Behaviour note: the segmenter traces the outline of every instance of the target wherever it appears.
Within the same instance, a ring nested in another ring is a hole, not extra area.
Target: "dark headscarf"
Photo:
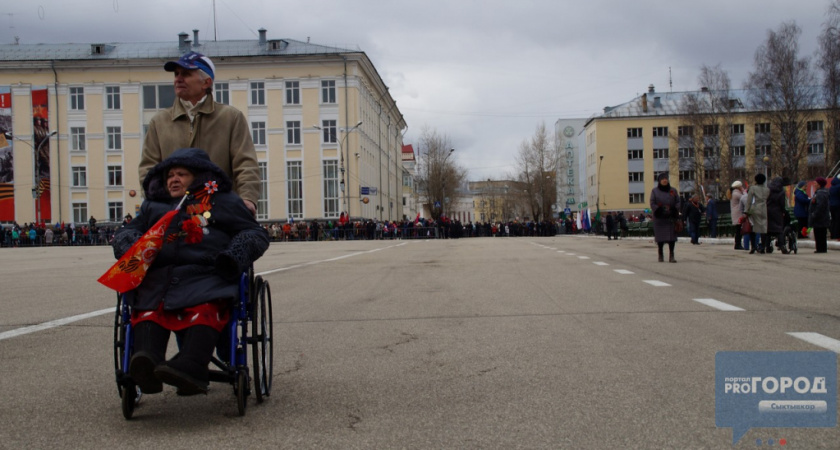
[[[662,178],[668,181],[669,181],[669,176],[668,172],[661,172],[657,178],[657,187],[662,191],[666,192],[670,192],[671,187],[669,183],[663,186],[661,183]]]
[[[209,181],[216,181],[220,192],[230,191],[232,187],[232,182],[225,172],[212,162],[204,150],[195,148],[183,148],[175,151],[167,158],[155,166],[148,172],[143,184],[145,194],[147,199],[159,201],[167,201],[170,197],[166,187],[166,179],[169,169],[176,166],[188,169],[195,176],[193,185],[188,187],[191,191]]]
[[[761,185],[763,185],[764,184],[766,180],[766,176],[762,173],[759,173],[755,175],[755,180],[756,184]]]

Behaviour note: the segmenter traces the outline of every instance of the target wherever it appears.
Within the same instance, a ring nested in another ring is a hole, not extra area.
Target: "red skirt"
[[[170,311],[164,310],[161,302],[156,310],[148,311],[132,311],[131,323],[133,327],[144,321],[151,321],[171,331],[179,331],[197,325],[203,325],[211,327],[220,333],[230,319],[230,300],[216,300],[177,310]]]

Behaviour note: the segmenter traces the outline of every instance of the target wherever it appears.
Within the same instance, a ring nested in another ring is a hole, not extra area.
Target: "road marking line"
[[[578,256],[578,259],[585,260],[591,259],[589,258],[591,257],[586,256]]]
[[[840,341],[828,337],[818,333],[808,332],[788,332],[787,334],[810,343],[837,353],[840,353]]]
[[[0,340],[2,340],[31,333],[58,327],[63,325],[110,313],[114,314],[116,312],[115,307],[96,311],[47,322],[36,325],[20,328],[13,330],[0,333]]]
[[[563,250],[559,250],[556,252],[561,253],[565,253],[565,251]]]
[[[577,254],[573,253],[567,253],[567,255],[571,256],[575,256]]]
[[[609,264],[605,262],[593,262],[593,264],[600,266],[608,266]]]
[[[617,273],[624,275],[634,274],[634,272],[624,269],[615,269],[614,271]]]
[[[711,307],[723,311],[746,311],[743,309],[714,299],[706,298],[699,299],[692,299],[697,302]]]
[[[669,284],[661,281],[655,280],[643,280],[644,282],[656,287],[667,287],[672,286]]]

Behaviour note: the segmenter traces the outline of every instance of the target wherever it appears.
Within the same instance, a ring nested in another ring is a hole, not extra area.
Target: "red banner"
[[[50,156],[48,98],[48,90],[45,88],[32,91],[33,126],[34,134],[33,146],[36,151],[35,173],[36,204],[36,215],[39,223],[51,221],[50,162]]]
[[[14,179],[13,140],[6,140],[3,134],[12,132],[11,94],[9,86],[2,86],[0,89],[0,221],[10,222],[15,220]]]

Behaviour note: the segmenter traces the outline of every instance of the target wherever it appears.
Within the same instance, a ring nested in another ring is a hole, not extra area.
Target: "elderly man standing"
[[[188,52],[176,61],[169,61],[164,66],[164,70],[174,73],[174,86],[176,98],[173,106],[158,113],[151,119],[145,138],[139,169],[139,179],[144,180],[148,171],[179,148],[201,148],[209,154],[211,160],[232,178],[235,192],[239,194],[252,214],[256,214],[256,204],[260,194],[260,177],[256,154],[246,117],[234,107],[214,102],[212,91],[216,68],[210,58],[196,52]]]

